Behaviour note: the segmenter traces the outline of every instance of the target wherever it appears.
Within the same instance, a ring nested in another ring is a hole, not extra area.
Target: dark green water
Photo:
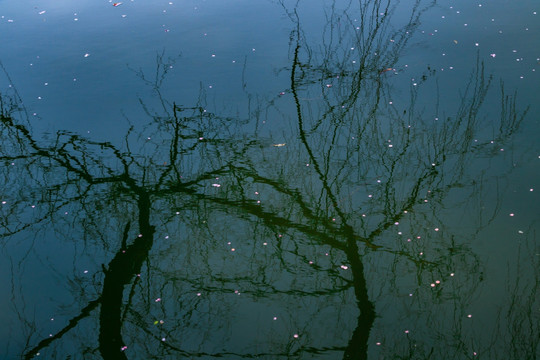
[[[512,1],[301,1],[87,1],[25,2],[0,0],[0,111],[0,358],[5,359],[493,359],[540,359],[540,169],[540,5],[536,0]]]

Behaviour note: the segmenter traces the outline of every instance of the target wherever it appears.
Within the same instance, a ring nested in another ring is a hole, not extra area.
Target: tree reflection
[[[2,237],[6,239],[48,221],[67,239],[80,232],[86,247],[77,256],[95,252],[95,278],[73,288],[83,295],[81,309],[62,329],[41,340],[39,333],[30,334],[24,356],[29,359],[44,351],[77,352],[106,359],[185,357],[301,358],[313,355],[359,359],[368,358],[377,316],[391,312],[395,303],[384,298],[413,291],[411,313],[430,303],[456,303],[455,297],[470,295],[481,280],[480,263],[461,232],[454,233],[438,214],[445,211],[450,193],[460,191],[460,200],[483,196],[475,157],[493,148],[491,141],[483,141],[482,105],[492,84],[478,61],[456,109],[438,106],[439,95],[428,96],[436,86],[436,73],[427,68],[418,87],[410,88],[410,101],[393,106],[393,92],[385,70],[394,69],[426,6],[417,1],[405,26],[393,32],[389,22],[394,9],[389,2],[373,1],[330,10],[323,38],[324,49],[319,52],[302,30],[298,6],[291,9],[281,3],[294,25],[290,47],[290,86],[285,94],[260,105],[285,116],[295,126],[268,136],[249,130],[250,121],[208,110],[203,91],[196,106],[186,107],[167,102],[159,88],[169,66],[163,56],[158,56],[157,77],[153,82],[138,74],[155,89],[161,108],[156,114],[141,102],[152,121],[142,129],[132,128],[119,144],[96,141],[68,132],[58,132],[54,139],[41,139],[20,114],[17,96],[1,96],[2,143],[1,154],[5,184],[16,191],[4,195],[11,207],[2,209]],[[517,112],[514,98],[506,95],[502,86],[501,112],[493,141],[507,142],[525,115]],[[85,338],[71,345],[61,341],[69,331],[97,328],[97,347],[86,351]],[[442,285],[456,268],[461,271],[460,285]],[[421,355],[409,354],[409,358],[431,357],[429,345]],[[462,346],[455,348],[456,355],[468,351]],[[94,322],[85,326],[81,320],[91,317]],[[72,214],[69,220],[58,215],[63,212]],[[239,328],[249,329],[250,333],[239,335]],[[29,201],[40,205],[29,211]],[[94,296],[87,294],[89,287],[95,288]],[[255,314],[269,319],[250,319]],[[357,22],[349,14],[358,12]]]

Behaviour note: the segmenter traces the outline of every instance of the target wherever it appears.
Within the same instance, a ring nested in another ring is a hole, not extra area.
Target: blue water
[[[533,359],[539,357],[539,182],[540,8],[536,1],[404,1],[400,2],[288,1],[31,2],[8,1],[0,2],[1,75],[0,212],[0,358],[116,359],[241,358],[290,359]]]

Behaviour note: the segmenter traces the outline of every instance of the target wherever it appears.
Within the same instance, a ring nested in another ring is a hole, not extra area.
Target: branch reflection
[[[82,309],[49,337],[40,332],[30,333],[24,355],[28,360],[39,354],[80,354],[107,359],[184,357],[273,358],[303,358],[312,355],[364,360],[376,353],[375,342],[385,342],[394,356],[436,356],[429,343],[414,350],[389,346],[400,341],[384,333],[386,319],[427,322],[438,306],[420,311],[426,304],[453,304],[459,313],[462,299],[473,294],[481,280],[482,263],[468,244],[472,235],[454,229],[439,215],[451,206],[461,207],[448,198],[457,191],[461,200],[484,196],[476,155],[493,156],[491,142],[475,141],[484,134],[483,105],[492,85],[479,59],[456,109],[438,105],[436,72],[427,67],[418,86],[410,89],[410,102],[394,106],[390,72],[395,72],[401,54],[423,15],[433,4],[414,3],[405,26],[392,31],[389,20],[397,8],[379,0],[350,5],[345,9],[329,8],[320,51],[302,29],[300,9],[281,3],[293,24],[290,40],[290,68],[290,87],[283,95],[257,105],[284,116],[290,126],[276,131],[260,129],[253,133],[251,121],[209,110],[203,91],[197,104],[188,107],[167,101],[159,89],[169,67],[164,55],[158,56],[156,82],[137,74],[154,88],[162,108],[156,114],[140,100],[151,121],[140,129],[134,125],[119,144],[97,141],[69,132],[60,132],[51,140],[32,132],[28,119],[20,116],[20,100],[12,94],[1,95],[2,175],[12,194],[1,194],[11,205],[1,209],[1,238],[6,242],[21,233],[50,225],[62,238],[85,245],[75,251],[77,257],[93,260],[94,278],[72,276],[69,281]],[[510,140],[526,113],[517,111],[515,97],[507,95],[502,84],[501,113],[493,140],[499,143]],[[92,332],[92,325],[98,330],[92,346],[85,339],[63,341],[71,331]],[[465,350],[462,341],[450,351],[461,355]],[[438,324],[423,327],[427,340]],[[460,283],[449,281],[459,268]]]

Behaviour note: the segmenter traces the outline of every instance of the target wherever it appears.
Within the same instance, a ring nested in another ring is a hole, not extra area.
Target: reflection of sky
[[[536,45],[540,40],[540,13],[537,5],[532,1],[519,2],[511,5],[505,1],[482,3],[484,2],[448,2],[444,1],[424,16],[416,39],[400,63],[427,64],[440,71],[458,71],[462,75],[475,65],[477,53],[486,66],[486,72],[502,78],[509,86],[527,89],[525,93],[535,90],[539,75],[537,71],[540,54]]]
[[[247,56],[247,70],[244,75],[248,91],[267,95],[277,93],[288,86],[287,78],[277,79],[273,71],[286,66],[289,33],[294,27],[279,5],[268,3],[204,1],[148,3],[128,0],[115,8],[110,2],[60,2],[31,5],[11,1],[4,4],[0,28],[4,35],[2,60],[30,110],[38,114],[47,128],[68,128],[81,131],[106,134],[119,124],[125,124],[121,111],[136,122],[141,113],[136,97],[148,98],[149,91],[127,66],[141,70],[153,77],[156,54],[164,51],[170,57],[182,56],[164,86],[166,96],[185,105],[193,105],[201,86],[227,104],[245,101],[241,86],[243,63]],[[533,3],[529,1],[510,7],[499,4],[440,3],[426,12],[416,35],[398,64],[399,71],[408,69],[406,76],[411,77],[427,65],[440,71],[456,73],[459,78],[466,77],[474,65],[478,50],[481,60],[486,60],[487,70],[506,75],[506,81],[529,89],[530,94],[539,76],[531,70],[537,63],[534,44],[538,37],[540,22],[535,20]],[[323,8],[327,15],[332,11],[328,6],[305,6],[301,5],[298,12],[304,33],[309,40],[320,39],[325,24]],[[392,20],[392,28],[396,29],[409,19],[411,3],[403,2],[396,6]],[[351,21],[359,25],[360,20],[352,13]],[[520,18],[520,23],[510,22],[509,18]],[[344,9],[337,4],[336,13]],[[509,10],[514,16],[506,16]]]
[[[271,99],[290,85],[287,72],[276,78],[274,70],[292,65],[286,60],[289,54],[289,35],[294,26],[278,5],[266,2],[252,3],[245,1],[232,4],[216,0],[208,2],[148,3],[128,0],[116,8],[106,2],[62,2],[35,7],[11,1],[3,8],[5,18],[0,20],[0,31],[6,38],[0,58],[18,89],[30,113],[37,112],[44,128],[67,128],[76,132],[90,131],[99,137],[109,139],[125,128],[124,113],[136,124],[147,120],[137,100],[138,96],[155,108],[158,102],[151,98],[151,92],[128,66],[136,70],[141,69],[150,80],[154,75],[156,54],[164,50],[166,56],[183,55],[174,65],[162,90],[168,99],[182,105],[193,106],[202,85],[216,109],[233,110],[247,100],[240,83],[244,74],[248,91]],[[475,66],[477,53],[486,64],[486,72],[495,74],[494,95],[488,104],[488,114],[495,115],[499,112],[497,96],[498,77],[505,79],[510,94],[517,86],[521,104],[527,104],[538,96],[538,73],[532,71],[537,65],[536,55],[540,22],[535,22],[533,3],[529,1],[517,5],[464,3],[441,3],[426,13],[408,49],[395,66],[397,74],[387,72],[380,76],[391,79],[394,106],[400,110],[408,105],[410,84],[429,66],[436,70],[443,95],[441,108],[455,110],[459,94]],[[493,274],[505,275],[500,265],[515,248],[519,229],[526,231],[538,212],[530,201],[539,191],[530,192],[539,176],[534,163],[539,155],[537,145],[532,158],[525,150],[536,140],[529,134],[538,134],[538,124],[524,123],[524,134],[519,135],[526,145],[514,153],[508,149],[497,158],[501,161],[491,163],[491,156],[476,161],[494,174],[505,170],[511,162],[517,161],[516,171],[499,184],[490,180],[494,196],[482,204],[471,203],[473,213],[477,206],[496,207],[500,192],[505,195],[496,224],[476,235],[474,252],[489,254],[493,260],[484,262],[492,275],[484,295],[487,300],[504,295]],[[464,215],[455,213],[463,196],[456,190],[439,214],[446,224],[455,227],[457,234],[473,232],[477,219],[463,219]],[[325,16],[310,3],[298,9],[302,28],[315,51]],[[391,323],[383,329],[391,328],[399,314],[388,311],[377,324]],[[294,107],[283,105],[287,98],[292,104],[291,95],[280,99],[279,110],[290,110],[289,119],[294,119]],[[395,11],[395,28],[407,20],[405,11]],[[244,313],[239,328],[250,321]],[[245,57],[247,61],[246,74],[241,73]],[[261,312],[256,305],[247,314]],[[418,105],[424,105],[426,98],[420,98]],[[490,127],[481,134],[489,136]],[[476,302],[476,311],[484,303]],[[301,100],[307,110],[308,100]],[[399,10],[411,4],[404,2]],[[507,19],[520,19],[517,24]]]
[[[250,85],[252,91],[265,89],[272,80],[274,68],[283,66],[287,51],[288,22],[283,25],[280,7],[265,3],[255,6],[238,3],[232,4],[187,2],[150,4],[129,1],[115,7],[108,3],[60,4],[49,7],[11,6],[10,15],[14,23],[0,22],[2,29],[9,41],[4,43],[3,62],[31,112],[37,112],[46,123],[53,123],[52,127],[94,132],[105,126],[109,132],[121,119],[121,110],[134,117],[141,111],[136,96],[144,96],[150,92],[128,67],[138,70],[142,69],[151,79],[154,75],[156,54],[165,51],[166,56],[176,57],[181,54],[182,58],[164,86],[167,95],[175,96],[175,101],[191,106],[197,98],[201,82],[207,90],[217,94],[229,94],[229,103],[231,92],[241,93],[241,74],[245,56],[249,56],[247,80],[251,72],[257,74],[257,80]]]

